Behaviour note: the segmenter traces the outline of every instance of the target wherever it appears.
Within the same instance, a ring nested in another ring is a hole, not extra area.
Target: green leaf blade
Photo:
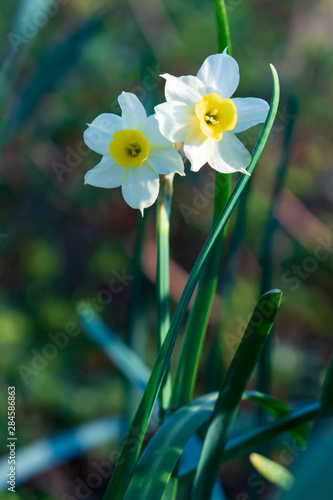
[[[261,393],[257,391],[247,391],[243,395],[243,399],[249,399],[255,403],[269,414],[277,418],[282,418],[290,414],[291,410],[288,405],[277,399],[269,395]],[[305,423],[295,428],[291,429],[290,433],[297,441],[300,445],[304,446],[307,444],[307,440],[309,433],[309,428]]]
[[[261,296],[254,310],[248,325],[238,348],[229,368],[218,398],[205,439],[194,482],[192,499],[197,500],[203,500],[210,497],[217,475],[221,459],[221,455],[225,447],[230,430],[236,416],[242,395],[252,373],[264,344],[270,332],[282,298],[282,291],[274,290]]]
[[[207,239],[193,268],[173,317],[170,328],[156,361],[145,392],[133,421],[127,438],[123,446],[105,495],[103,500],[122,500],[124,496],[138,460],[139,455],[151,415],[168,367],[170,359],[185,313],[209,254],[229,219],[245,187],[249,180],[249,176],[243,175],[238,182],[224,209]],[[280,93],[279,80],[275,68],[271,66],[273,78],[273,90],[271,106],[263,128],[253,153],[251,162],[247,172],[252,173],[258,161],[266,143],[277,113]]]
[[[152,439],[145,450],[140,460],[127,492],[125,496],[125,500],[154,500],[161,499],[171,477],[172,472],[176,465],[186,444],[190,438],[211,416],[218,394],[214,393],[203,396],[180,408],[169,417],[157,432]]]

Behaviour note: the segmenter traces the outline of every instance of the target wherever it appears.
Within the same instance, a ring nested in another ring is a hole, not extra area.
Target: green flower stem
[[[131,313],[128,319],[128,344],[135,353],[146,363],[147,343],[148,332],[147,323],[147,305],[145,300],[147,283],[141,267],[142,252],[143,248],[145,233],[147,218],[141,216],[141,213],[137,213],[137,232],[131,271],[132,275],[136,277],[132,285],[132,292],[130,298],[130,309]],[[141,395],[137,389],[133,384],[128,384],[129,395],[127,405],[129,422],[133,417],[141,399]]]
[[[161,187],[157,205],[157,272],[156,276],[157,294],[157,348],[159,352],[170,326],[170,312],[169,289],[170,282],[169,271],[169,243],[170,221],[170,215],[172,202],[173,182],[173,177],[169,176],[162,176],[161,181]],[[160,413],[161,421],[164,421],[165,412],[169,406],[171,394],[171,380],[169,370],[163,382],[160,394]]]
[[[218,281],[219,271],[227,228],[225,227],[218,240],[208,259],[200,280],[195,301],[187,322],[184,335],[184,339],[175,379],[174,388],[172,396],[172,405],[176,407],[186,403],[191,400],[194,389],[201,355],[208,324]],[[216,172],[215,190],[214,209],[212,227],[213,227],[226,204],[231,192],[231,175]],[[218,30],[218,46],[220,53],[228,46],[231,55],[231,48],[230,33],[224,0],[214,0]]]
[[[226,8],[224,0],[214,0],[216,16],[217,21],[218,39],[218,43],[219,51],[222,52],[228,46],[228,52],[231,56],[231,42],[229,25],[227,15]]]
[[[195,301],[186,325],[183,344],[177,369],[172,397],[172,406],[176,407],[185,404],[191,400],[195,385],[202,349],[211,311],[218,281],[218,276],[227,225],[223,231],[209,257],[201,277]],[[215,199],[213,221],[213,226],[227,202],[231,191],[231,174],[216,174],[215,195]]]

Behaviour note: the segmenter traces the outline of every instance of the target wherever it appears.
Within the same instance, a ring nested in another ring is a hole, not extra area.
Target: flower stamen
[[[133,144],[128,144],[126,147],[128,151],[128,154],[132,156],[136,156],[141,153],[141,148],[139,144],[137,143],[131,143]]]
[[[217,120],[218,116],[218,110],[219,109],[215,108],[214,109],[210,111],[204,116],[204,120],[209,124],[215,125],[219,124],[219,121]]]
[[[129,129],[125,129],[117,132],[113,135],[113,139],[109,146],[110,154],[121,167],[140,167],[147,158],[150,150],[149,142],[144,137],[141,131]]]
[[[237,122],[237,116],[236,107],[232,100],[223,98],[217,93],[210,93],[201,98],[196,105],[195,110],[196,115],[199,120],[201,131],[208,137],[220,141],[224,131],[232,130],[235,126]]]

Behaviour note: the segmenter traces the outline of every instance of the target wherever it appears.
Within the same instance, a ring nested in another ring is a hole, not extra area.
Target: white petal
[[[220,94],[222,98],[230,98],[238,87],[239,81],[239,69],[238,64],[235,59],[228,55],[227,56],[226,49],[223,53],[212,55],[207,58],[202,65],[197,75],[197,76],[205,85],[207,89],[207,93],[215,92]]]
[[[135,94],[124,92],[117,98],[122,111],[122,116],[123,128],[126,129],[142,130],[144,128],[147,117],[145,109],[140,101]]]
[[[167,175],[173,173],[178,173],[181,175],[185,175],[184,170],[184,165],[181,156],[176,149],[172,146],[153,146],[150,150],[148,158],[146,161],[158,174],[163,175]]]
[[[121,118],[117,115],[109,113],[104,113],[96,117],[90,125],[91,126],[99,129],[106,133],[108,133],[113,136],[114,133],[122,128],[122,122]]]
[[[159,175],[150,168],[145,163],[140,167],[132,167],[128,169],[129,173],[126,181],[122,186],[122,193],[126,202],[133,208],[142,210],[152,205],[156,201],[159,190]]]
[[[95,120],[90,124],[88,124],[88,129],[85,130],[84,135],[84,140],[88,147],[94,151],[100,154],[105,155],[110,155],[109,150],[109,145],[112,139],[114,133],[122,128],[122,121],[120,117],[116,115],[108,113],[104,113],[95,118]]]
[[[186,156],[190,162],[192,171],[198,171],[203,165],[209,161],[213,153],[216,148],[216,140],[208,138],[199,130],[195,131],[193,130],[187,137],[184,144],[184,151]]]
[[[193,107],[194,107],[199,100],[207,93],[205,86],[199,79],[194,76],[186,76],[176,77],[169,74],[163,74],[162,77],[166,79],[165,94],[167,101],[178,101],[183,102]]]
[[[164,144],[164,145],[168,144],[170,145],[171,143],[167,138],[162,135],[159,128],[159,124],[155,114],[150,116],[149,116],[146,121],[146,127],[143,133],[144,136],[148,142],[150,146],[154,144]]]
[[[236,107],[237,111],[237,123],[233,131],[234,133],[238,133],[248,129],[253,126],[264,122],[267,116],[269,109],[269,105],[265,100],[257,98],[234,98],[233,101]]]
[[[103,157],[100,163],[86,173],[85,178],[85,184],[89,184],[96,187],[108,188],[112,188],[119,187],[126,179],[128,175],[128,169],[123,167],[119,166],[112,157]]]
[[[193,121],[196,117],[194,112],[187,104],[180,102],[165,102],[155,107],[156,117],[161,132],[166,138],[172,142],[182,142],[184,141]]]
[[[238,171],[245,173],[247,173],[245,169],[247,168],[251,160],[251,155],[239,139],[235,136],[233,132],[224,132],[221,141],[218,142],[218,146],[214,151],[209,162],[212,168],[222,173],[232,173]]]

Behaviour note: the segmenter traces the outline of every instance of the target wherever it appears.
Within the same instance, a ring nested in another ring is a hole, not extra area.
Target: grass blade
[[[281,418],[290,414],[291,410],[288,405],[273,397],[256,391],[245,391],[247,392],[243,395],[243,399],[249,399],[255,403],[263,410],[269,414],[277,418]],[[304,424],[290,431],[291,435],[295,438],[300,445],[305,446],[307,443],[307,439],[309,434],[309,430],[308,425]]]
[[[229,368],[218,398],[205,439],[194,482],[192,498],[196,500],[210,498],[217,475],[223,451],[225,447],[230,430],[236,416],[241,398],[247,384],[255,366],[262,348],[271,330],[276,314],[281,303],[282,292],[275,290],[267,293],[260,297],[238,348]]]
[[[162,176],[161,181],[161,187],[157,205],[157,270],[156,274],[157,296],[157,346],[159,351],[164,341],[170,327],[170,304],[169,295],[170,277],[169,262],[170,258],[169,245],[170,219],[171,206],[172,202],[173,180],[170,176]],[[167,408],[169,407],[171,395],[171,377],[170,379],[169,369],[163,382],[160,393],[160,413],[161,421],[163,421]]]
[[[105,495],[104,500],[119,500],[123,498],[137,462],[147,428],[159,391],[169,365],[171,355],[188,305],[208,256],[230,217],[249,179],[248,175],[243,175],[240,179],[202,249],[189,278],[173,317],[169,331],[158,356],[146,389],[137,412],[132,423],[127,439],[124,444],[118,461],[115,468]],[[251,162],[247,172],[252,173],[260,157],[269,135],[277,112],[279,100],[279,80],[275,68],[271,66],[273,78],[273,92],[270,110],[252,156]]]
[[[300,410],[294,411],[287,416],[277,420],[264,426],[261,426],[238,437],[230,439],[226,445],[224,454],[221,457],[221,463],[223,463],[253,451],[263,443],[275,438],[284,432],[289,432],[293,429],[316,418],[319,412],[320,407],[320,403],[315,403]],[[191,471],[189,463],[187,465],[186,471],[180,474],[182,481],[193,479],[196,469],[196,464],[193,464]]]
[[[147,219],[138,212],[137,217],[137,231],[134,248],[133,256],[131,262],[130,273],[137,278],[132,282],[129,305],[130,314],[128,320],[126,340],[128,345],[141,361],[146,362],[147,354],[148,328],[148,314],[149,304],[147,300],[148,286],[146,278],[142,270],[141,266],[143,247],[146,229]],[[142,396],[132,384],[124,388],[127,389],[126,412],[129,422],[131,422],[139,405]]]
[[[125,496],[125,500],[155,500],[162,497],[169,481],[185,446],[189,440],[203,424],[208,420],[212,413],[217,397],[217,393],[205,395],[180,408],[169,417],[166,420],[148,444],[140,460],[127,492]]]
[[[174,412],[155,433],[146,448],[140,460],[125,496],[125,500],[154,500],[165,495],[168,488],[169,482],[173,480],[172,473],[180,458],[179,476],[183,475],[190,470],[196,467],[202,446],[199,440],[195,435],[198,429],[210,419],[219,393],[211,393],[203,396],[183,406]],[[285,404],[276,399],[262,395],[258,393],[247,392],[243,395],[244,399],[252,399],[261,403],[272,414],[286,410],[291,411]]]

